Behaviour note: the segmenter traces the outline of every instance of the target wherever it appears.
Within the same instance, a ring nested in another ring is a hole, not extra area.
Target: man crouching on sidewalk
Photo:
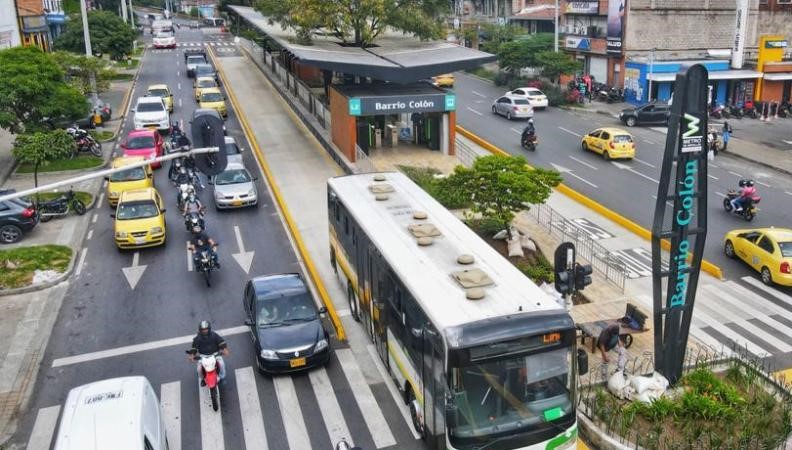
[[[601,353],[603,361],[601,368],[603,379],[607,379],[609,360],[608,353],[615,348],[618,354],[618,360],[617,364],[618,370],[623,372],[625,368],[627,355],[623,344],[619,338],[620,332],[620,326],[616,323],[610,323],[600,334],[597,341],[597,346]]]

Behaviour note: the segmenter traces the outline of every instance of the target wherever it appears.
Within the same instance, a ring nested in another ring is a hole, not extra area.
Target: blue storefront
[[[646,103],[651,100],[668,101],[672,96],[676,75],[682,67],[694,64],[703,64],[709,72],[710,85],[709,104],[724,104],[731,103],[739,105],[746,99],[753,98],[753,91],[758,78],[762,77],[762,73],[751,70],[742,69],[736,70],[730,68],[730,60],[703,60],[701,61],[658,61],[651,65],[647,62],[629,61],[625,63],[625,74],[624,78],[625,100],[632,104],[638,105]],[[651,79],[651,93],[649,92],[650,86],[649,79]]]

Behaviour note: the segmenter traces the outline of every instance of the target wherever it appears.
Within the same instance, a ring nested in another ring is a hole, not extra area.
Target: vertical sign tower
[[[707,92],[708,74],[703,65],[695,65],[676,75],[675,94],[669,124],[652,230],[652,251],[655,347],[655,369],[666,377],[673,384],[680,378],[693,310],[707,230],[707,142],[705,135],[707,128]],[[670,240],[668,270],[663,270],[662,244]],[[667,201],[674,205],[669,208]]]

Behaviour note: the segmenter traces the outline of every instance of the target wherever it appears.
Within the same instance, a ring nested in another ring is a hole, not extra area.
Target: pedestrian
[[[723,125],[722,132],[723,145],[722,150],[726,151],[727,150],[728,142],[729,142],[732,131],[731,125],[730,125],[728,121],[724,121]]]
[[[718,151],[718,137],[717,133],[714,128],[715,127],[710,126],[708,130],[707,135],[708,151],[712,151],[714,156],[716,156]]]
[[[618,323],[613,322],[603,329],[598,338],[597,342],[597,346],[600,350],[603,362],[601,369],[603,378],[607,378],[608,374],[608,367],[609,361],[608,354],[611,350],[616,349],[618,356],[617,369],[623,372],[626,364],[626,351],[620,339],[620,327]]]

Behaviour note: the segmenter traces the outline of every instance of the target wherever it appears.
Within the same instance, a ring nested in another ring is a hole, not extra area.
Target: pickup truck
[[[195,67],[200,64],[207,64],[206,52],[202,49],[188,49],[184,51],[184,61],[187,68],[187,75],[191,78],[195,76]]]

